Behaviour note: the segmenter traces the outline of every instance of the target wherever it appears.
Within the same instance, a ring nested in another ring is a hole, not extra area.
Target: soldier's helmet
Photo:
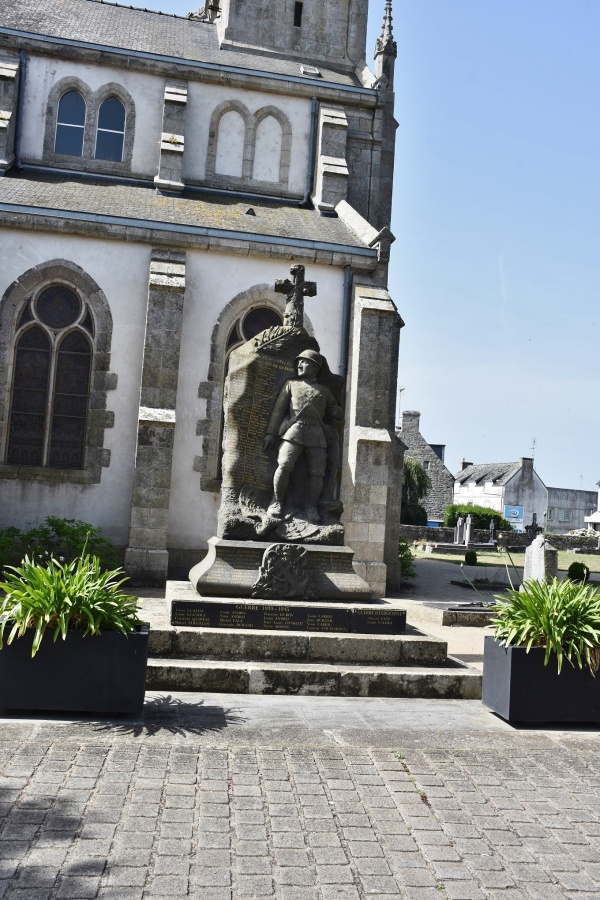
[[[323,366],[324,360],[321,354],[316,351],[308,349],[301,352],[295,359],[296,362],[301,359],[307,359],[317,364],[320,370]]]

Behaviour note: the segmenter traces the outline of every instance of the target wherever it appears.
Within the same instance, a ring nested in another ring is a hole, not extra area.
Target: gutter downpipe
[[[344,269],[343,301],[341,339],[339,374],[344,379],[343,390],[343,401],[342,405],[345,419],[346,404],[347,398],[347,384],[346,379],[347,375],[349,352],[349,339],[350,313],[351,297],[353,278],[352,267],[347,264]],[[346,434],[345,426],[339,438],[339,442],[340,460],[343,454],[344,438]],[[334,494],[335,498],[339,500],[341,493],[341,476],[337,481]]]
[[[21,48],[20,55],[20,64],[19,81],[15,128],[15,162],[16,166],[19,170],[23,169],[21,158],[21,130],[23,113],[25,85],[27,65],[27,54],[25,50]]]
[[[317,97],[313,96],[311,100],[311,118],[310,123],[309,152],[309,163],[305,193],[299,204],[300,208],[311,208],[312,204],[310,198],[313,188],[316,161],[315,159],[317,128],[317,110],[318,102]]]
[[[350,316],[351,294],[353,279],[352,269],[350,265],[345,265],[344,270],[343,302],[342,317],[341,342],[339,373],[345,380],[347,374],[349,351],[349,336]]]

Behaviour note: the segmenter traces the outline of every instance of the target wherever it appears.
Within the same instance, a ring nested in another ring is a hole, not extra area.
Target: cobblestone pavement
[[[182,694],[175,697],[150,696],[143,719],[119,721],[0,719],[0,898],[28,900],[144,900],[148,898],[214,900],[363,900],[367,898],[429,900],[596,898],[600,895],[600,732],[589,730],[564,732],[514,730],[473,701],[263,697]]]

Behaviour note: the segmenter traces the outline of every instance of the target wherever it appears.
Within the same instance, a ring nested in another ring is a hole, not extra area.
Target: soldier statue
[[[324,358],[316,350],[305,350],[295,359],[298,377],[285,382],[274,405],[266,431],[263,448],[266,453],[281,439],[273,482],[273,497],[266,513],[273,518],[282,518],[284,500],[291,474],[301,456],[304,456],[307,472],[306,501],[304,513],[307,521],[316,524],[320,522],[318,506],[322,494],[328,459],[328,449],[337,439],[337,424],[342,418],[343,414],[328,387],[318,383],[319,374],[325,363]]]

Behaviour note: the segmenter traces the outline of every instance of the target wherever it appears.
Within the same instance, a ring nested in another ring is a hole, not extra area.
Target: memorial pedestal
[[[190,571],[190,582],[202,597],[227,597],[261,599],[290,600],[309,602],[324,600],[346,603],[359,602],[371,602],[375,599],[369,586],[354,570],[352,564],[354,553],[350,548],[307,544],[275,544],[263,542],[228,540],[214,537],[209,540],[207,556]]]

